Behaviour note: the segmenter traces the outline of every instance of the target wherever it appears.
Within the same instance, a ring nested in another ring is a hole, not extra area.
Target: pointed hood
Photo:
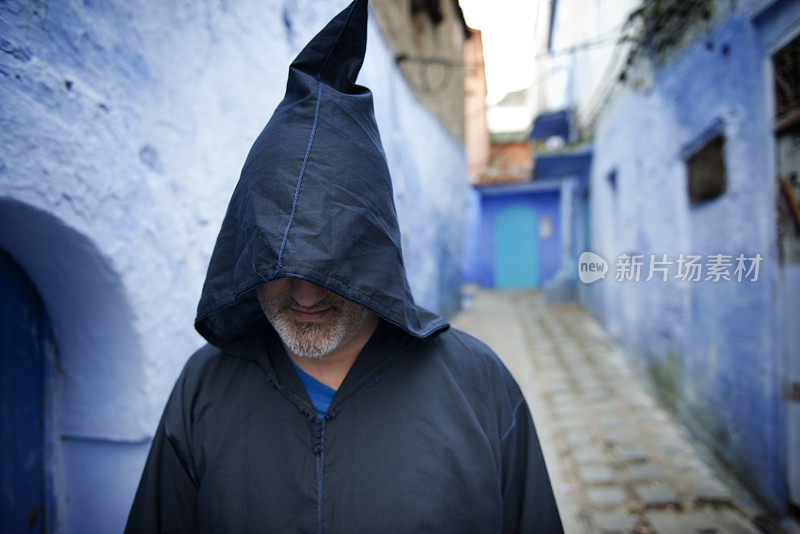
[[[414,336],[424,338],[449,327],[441,317],[414,304],[402,261],[399,230],[393,199],[391,179],[375,119],[371,91],[355,83],[366,50],[367,0],[355,0],[311,40],[290,66],[286,94],[249,152],[216,242],[198,308],[195,327],[210,343],[232,352],[240,352],[264,318],[253,289],[261,283],[281,277],[294,277],[308,280],[360,304]]]

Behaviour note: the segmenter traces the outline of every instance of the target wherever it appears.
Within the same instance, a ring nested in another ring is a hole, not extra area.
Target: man
[[[355,83],[366,49],[367,2],[355,0],[309,43],[291,65],[286,95],[252,148],[232,198],[211,259],[194,326],[210,342],[189,359],[163,412],[128,520],[126,532],[281,532],[414,533],[561,532],[561,524],[530,413],[518,386],[498,358],[484,344],[450,327],[442,318],[414,304],[404,272],[390,178],[373,113],[371,92]]]

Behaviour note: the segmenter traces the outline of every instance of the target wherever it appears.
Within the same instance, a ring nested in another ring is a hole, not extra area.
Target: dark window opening
[[[800,115],[800,35],[773,56],[774,87],[775,95],[775,113],[776,129],[780,130],[797,123]]]
[[[420,13],[425,13],[434,26],[440,24],[444,18],[439,0],[411,0],[411,12],[412,16],[416,15]]]
[[[688,189],[690,203],[705,202],[716,198],[723,194],[726,188],[726,173],[724,161],[724,146],[725,140],[722,135],[718,135],[713,138],[687,159]]]

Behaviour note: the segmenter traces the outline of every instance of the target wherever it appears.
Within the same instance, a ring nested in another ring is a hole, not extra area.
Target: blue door
[[[495,287],[502,288],[513,288],[536,287],[539,281],[538,262],[538,234],[537,217],[534,210],[523,206],[511,206],[503,209],[496,214],[494,222],[494,255]]]
[[[2,458],[0,468],[0,531],[12,533],[42,533],[45,527],[43,442],[44,428],[43,410],[44,406],[43,376],[44,372],[44,340],[50,335],[48,322],[42,301],[33,285],[17,263],[5,251],[0,250],[0,436],[2,440]]]

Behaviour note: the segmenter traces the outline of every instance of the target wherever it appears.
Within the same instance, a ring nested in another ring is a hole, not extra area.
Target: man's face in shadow
[[[350,339],[360,330],[369,312],[366,308],[314,284],[301,279],[289,278],[282,278],[259,285],[255,290],[262,309],[268,319],[287,347],[296,355],[311,358],[322,357],[339,347]]]

